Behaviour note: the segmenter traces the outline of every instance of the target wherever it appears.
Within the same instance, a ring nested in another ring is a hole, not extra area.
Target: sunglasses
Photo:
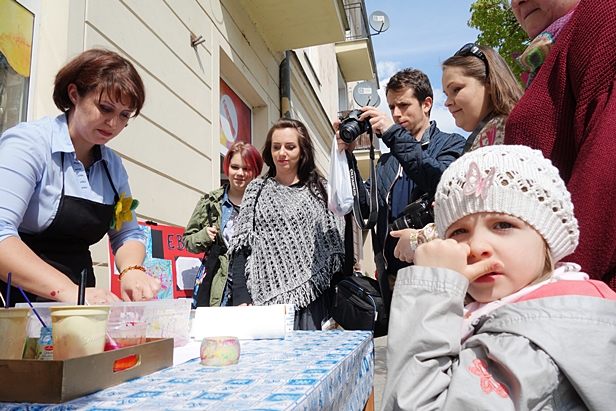
[[[473,43],[467,43],[454,54],[454,56],[460,56],[464,57],[469,56],[474,56],[480,59],[484,62],[486,70],[486,78],[489,74],[489,66],[488,61],[486,57],[482,51]]]

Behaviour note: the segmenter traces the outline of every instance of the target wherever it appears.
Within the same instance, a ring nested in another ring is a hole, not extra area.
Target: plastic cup
[[[0,309],[0,359],[22,359],[25,344],[27,336],[27,328],[28,322],[31,312],[31,308],[11,308],[7,309]]]
[[[144,322],[138,322],[130,321],[128,322],[119,322],[109,323],[107,329],[108,334],[115,342],[119,348],[122,348],[141,344],[146,342],[146,333],[148,326],[148,324]]]
[[[93,305],[91,306],[66,306],[50,307],[52,323],[53,353],[54,360],[63,360],[101,353],[104,351],[105,339],[110,307]]]

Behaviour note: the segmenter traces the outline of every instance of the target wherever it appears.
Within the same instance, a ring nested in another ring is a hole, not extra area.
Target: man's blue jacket
[[[378,196],[377,244],[373,244],[375,253],[383,252],[388,274],[396,274],[399,269],[410,265],[395,258],[393,252],[398,240],[388,235],[388,225],[399,216],[391,216],[392,206],[392,189],[395,183],[402,175],[402,169],[415,184],[410,199],[401,198],[395,199],[401,208],[414,201],[427,192],[434,192],[445,169],[462,154],[466,139],[460,135],[441,132],[436,125],[436,121],[431,121],[421,140],[417,141],[410,132],[396,124],[390,128],[380,137],[391,152],[383,154],[377,162],[376,173]],[[368,216],[369,209],[368,202],[368,194],[371,182],[369,178],[364,184],[354,162],[358,186],[358,192],[363,215]]]

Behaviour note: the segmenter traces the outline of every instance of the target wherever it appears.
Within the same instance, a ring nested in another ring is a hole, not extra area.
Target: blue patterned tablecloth
[[[0,410],[22,410],[51,411],[78,410],[101,411],[146,410],[293,410],[312,411],[321,410],[344,411],[361,411],[372,391],[374,370],[373,341],[371,332],[355,331],[298,331],[287,334],[286,339],[242,341],[241,346],[241,356],[238,364],[226,367],[207,367],[200,365],[198,358],[63,404],[52,405],[0,403]]]

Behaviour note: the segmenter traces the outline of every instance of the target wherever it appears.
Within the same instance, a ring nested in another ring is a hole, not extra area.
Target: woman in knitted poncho
[[[245,192],[237,226],[229,248],[232,264],[231,271],[234,279],[232,297],[233,305],[249,305],[296,304],[295,329],[321,329],[322,321],[329,319],[329,296],[327,291],[333,275],[342,271],[344,256],[344,220],[334,215],[327,207],[326,183],[315,168],[314,149],[306,128],[301,122],[291,119],[279,119],[268,133],[262,156],[269,169],[264,179],[255,180],[249,184]]]

